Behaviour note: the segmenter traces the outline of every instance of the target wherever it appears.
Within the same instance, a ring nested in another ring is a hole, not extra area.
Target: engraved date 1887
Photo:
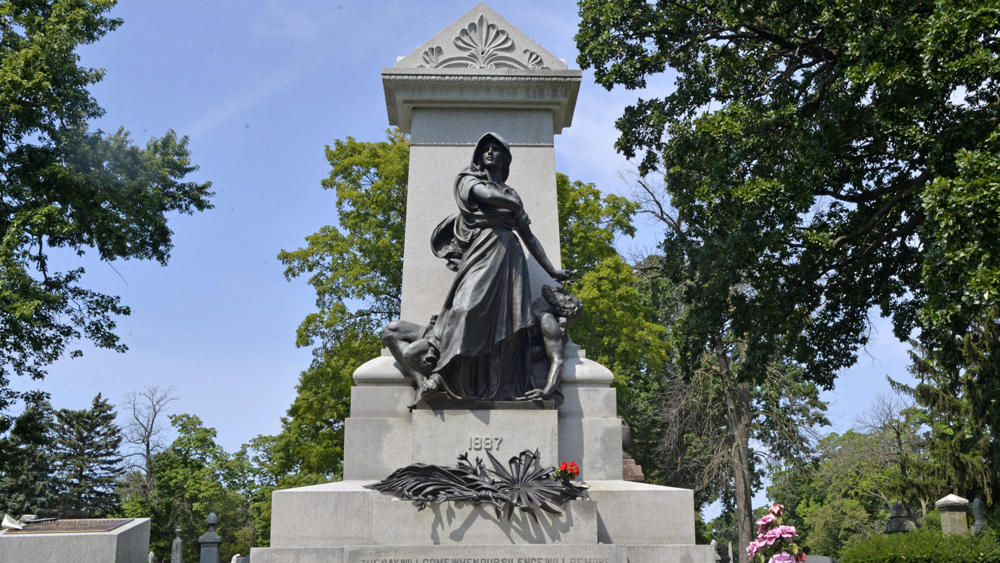
[[[488,450],[499,451],[501,443],[503,439],[502,437],[488,437],[472,436],[470,439],[470,443],[469,450]]]

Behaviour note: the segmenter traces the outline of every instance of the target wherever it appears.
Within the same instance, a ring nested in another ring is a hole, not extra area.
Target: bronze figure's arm
[[[575,272],[571,270],[560,269],[556,269],[549,260],[541,244],[532,232],[527,222],[522,222],[517,228],[517,232],[523,242],[531,254],[548,274],[556,281],[561,282],[569,280]]]

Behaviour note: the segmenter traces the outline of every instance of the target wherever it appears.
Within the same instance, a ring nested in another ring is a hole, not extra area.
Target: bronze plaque
[[[108,532],[135,520],[129,517],[122,519],[64,519],[24,524],[23,530],[8,529],[6,534],[32,534],[65,533]]]

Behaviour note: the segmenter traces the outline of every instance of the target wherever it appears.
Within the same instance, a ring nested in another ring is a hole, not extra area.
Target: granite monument
[[[622,480],[622,434],[610,370],[591,360],[566,335],[566,329],[585,307],[564,284],[574,275],[560,267],[554,136],[571,125],[582,75],[481,3],[382,73],[389,122],[410,135],[411,141],[400,319],[385,327],[383,354],[356,369],[345,431],[344,481],[274,492],[270,548],[252,550],[252,563],[415,561],[587,561],[607,563],[714,562],[712,547],[695,545],[693,492]],[[578,493],[540,492],[530,510],[519,510],[501,474],[507,466],[513,481],[547,477],[560,460],[579,464]],[[466,499],[455,501],[435,494],[413,467],[452,471],[437,475]],[[470,492],[462,487],[475,480],[488,490]],[[371,488],[390,481],[385,493]]]

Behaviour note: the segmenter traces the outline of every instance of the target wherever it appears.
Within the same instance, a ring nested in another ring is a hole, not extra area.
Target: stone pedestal
[[[149,551],[150,520],[146,518],[133,519],[111,530],[102,532],[44,533],[35,534],[0,532],[0,562],[114,563],[146,563]],[[59,522],[72,523],[73,519]]]
[[[387,352],[355,370],[350,415],[345,424],[344,481],[273,493],[271,547],[251,551],[252,563],[374,563],[383,561],[509,563],[670,563],[715,563],[713,548],[694,545],[694,508],[692,491],[622,481],[622,437],[612,373],[570,342],[566,350],[561,386],[562,404],[506,403],[487,405],[423,405],[412,413],[405,408],[414,398],[414,388]],[[401,310],[402,320],[423,324],[439,311],[455,275],[429,249],[430,235],[440,221],[455,210],[454,183],[456,174],[468,165],[476,142],[486,131],[498,133],[510,143],[512,160],[508,182],[521,196],[533,230],[554,265],[560,264],[554,137],[571,123],[581,76],[484,4],[480,4],[382,74],[389,121],[411,136]],[[485,458],[488,450],[502,463],[524,450],[539,450],[542,466],[557,466],[560,461],[577,461],[587,498],[565,503],[562,515],[539,514],[537,522],[518,512],[510,522],[496,516],[492,509],[459,502],[430,505],[421,512],[411,503],[363,488],[412,463],[454,465],[459,454]],[[534,297],[550,279],[531,257],[529,276]]]
[[[274,492],[273,498],[271,548],[251,550],[251,563],[362,562],[385,559],[432,559],[466,557],[483,561],[508,558],[593,558],[610,562],[633,563],[682,561],[688,563],[714,563],[714,552],[710,546],[695,546],[693,491],[614,480],[589,481],[586,499],[572,501],[561,507],[563,515],[540,514],[537,522],[517,512],[510,522],[496,516],[492,509],[462,502],[430,505],[420,512],[412,504],[363,487],[374,481],[346,481]]]
[[[351,416],[346,420],[344,474],[345,480],[381,480],[396,469],[417,462],[451,465],[459,454],[469,452],[470,458],[485,457],[485,438],[502,438],[499,449],[493,454],[503,461],[525,449],[539,449],[544,462],[556,465],[558,460],[580,463],[582,479],[621,479],[621,428],[616,409],[616,391],[610,387],[614,377],[606,367],[586,359],[585,352],[574,345],[568,345],[561,389],[565,399],[558,411],[517,404],[495,407],[490,410],[443,410],[420,408],[412,413],[405,408],[413,399],[415,390],[387,352],[359,367],[354,376],[356,386],[352,390]],[[474,441],[477,437],[481,440],[478,449]]]
[[[967,511],[969,504],[968,500],[953,494],[949,494],[935,503],[941,515],[941,523],[943,535],[959,534],[968,533],[968,528]]]
[[[551,402],[548,408],[540,408],[530,404],[500,404],[501,408],[466,410],[419,408],[413,412],[412,423],[412,462],[440,465],[454,465],[456,461],[456,452],[467,453],[470,460],[479,457],[486,459],[488,452],[503,462],[525,450],[539,450],[541,464],[549,466],[558,465],[558,423],[557,412]]]

